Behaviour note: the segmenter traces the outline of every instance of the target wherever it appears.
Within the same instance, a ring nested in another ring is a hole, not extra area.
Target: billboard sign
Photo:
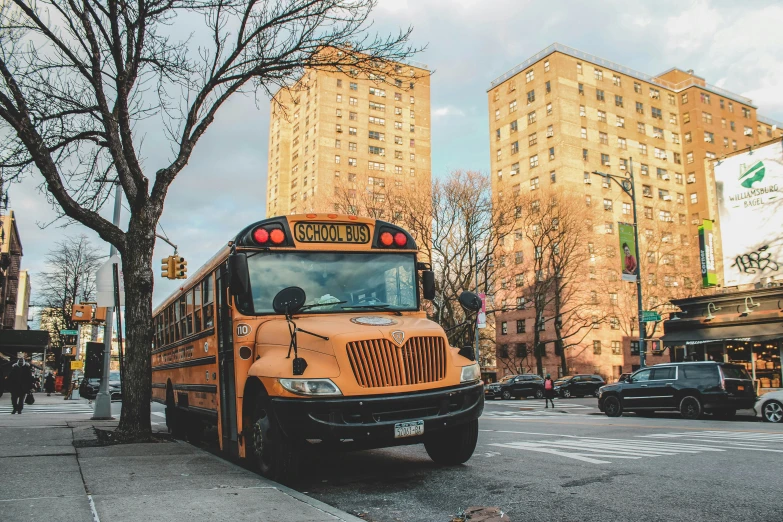
[[[717,283],[717,277],[715,263],[713,224],[711,220],[703,220],[703,224],[698,229],[699,236],[700,256],[701,271],[703,287],[706,288],[715,286]]]
[[[618,222],[618,226],[619,240],[621,252],[621,261],[622,265],[621,269],[623,281],[636,282],[639,267],[638,263],[633,224]]]
[[[724,287],[759,283],[768,278],[783,278],[783,174],[783,141],[778,140],[774,143],[724,159],[714,165],[720,221],[720,230],[724,268]]]

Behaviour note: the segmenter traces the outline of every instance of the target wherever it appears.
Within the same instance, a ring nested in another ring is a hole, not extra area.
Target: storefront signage
[[[711,220],[703,220],[702,224],[698,229],[699,237],[701,270],[703,287],[706,288],[717,285],[717,276],[715,266],[713,223]]]
[[[618,222],[618,229],[621,254],[621,269],[623,281],[636,282],[638,271],[638,263],[636,246],[635,242],[634,227],[632,224]]]
[[[783,277],[783,239],[780,234],[783,224],[783,139],[771,144],[721,160],[714,165],[720,221],[719,230],[723,254],[724,274],[724,287],[759,283],[769,278]]]

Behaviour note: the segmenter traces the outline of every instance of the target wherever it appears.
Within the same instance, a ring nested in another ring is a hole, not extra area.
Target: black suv
[[[544,381],[542,377],[534,374],[525,374],[523,375],[509,376],[499,382],[490,384],[485,390],[485,398],[491,399],[500,397],[507,400],[512,398],[527,397],[532,396],[538,398],[542,398],[544,394]]]
[[[598,390],[606,384],[603,378],[598,375],[577,375],[561,377],[554,382],[554,392],[563,398],[591,396],[598,396]]]
[[[627,411],[637,412],[641,414],[667,410],[679,411],[684,419],[699,419],[705,412],[726,418],[732,417],[738,409],[749,409],[754,407],[756,397],[752,381],[743,366],[717,362],[686,362],[661,364],[641,369],[631,375],[627,381],[604,386],[599,393],[598,408],[610,417],[616,417]]]

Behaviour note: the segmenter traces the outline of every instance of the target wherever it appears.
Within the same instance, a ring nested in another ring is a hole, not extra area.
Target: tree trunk
[[[153,284],[152,259],[154,243],[154,235],[149,231],[155,229],[131,222],[126,238],[126,249],[122,256],[122,265],[125,293],[125,334],[124,345],[125,351],[123,383],[123,403],[120,421],[117,429],[121,438],[125,441],[150,439],[151,433],[150,415],[151,385],[152,309]]]
[[[534,327],[534,344],[533,346],[536,363],[537,375],[543,375],[542,351],[540,345],[540,333],[538,327],[538,321],[537,318]]]

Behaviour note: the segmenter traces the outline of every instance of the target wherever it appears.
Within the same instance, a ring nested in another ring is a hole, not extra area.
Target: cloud
[[[462,110],[456,107],[448,105],[449,106],[435,107],[431,109],[433,118],[440,118],[452,116],[462,117],[466,115]]]

